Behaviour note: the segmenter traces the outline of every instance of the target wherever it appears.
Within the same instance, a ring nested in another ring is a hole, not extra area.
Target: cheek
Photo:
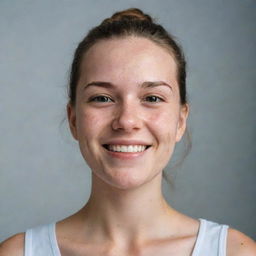
[[[164,112],[164,109],[162,112],[155,115],[151,117],[150,123],[152,123],[152,133],[154,134],[157,141],[158,153],[158,159],[159,169],[163,170],[168,163],[172,156],[175,147],[178,121],[177,113],[172,111],[166,111],[166,108]]]
[[[80,113],[78,113],[77,123],[78,133],[80,136],[81,137],[90,137],[96,134],[97,134],[97,130],[102,124],[102,120],[100,117],[100,116],[94,114],[89,111],[83,110],[85,111],[80,111]]]
[[[94,163],[95,150],[97,150],[97,147],[95,147],[95,142],[98,137],[100,132],[101,132],[102,121],[100,118],[100,116],[96,115],[90,111],[87,111],[83,109],[78,113],[77,120],[77,128],[78,138],[80,149],[81,152],[84,158],[88,165],[92,167]]]
[[[178,119],[178,114],[174,111],[166,111],[166,109],[161,110],[163,111],[159,111],[150,116],[149,122],[151,127],[157,135],[158,138],[162,140],[164,139],[166,143],[171,143],[169,142],[175,141],[176,131],[177,133]]]

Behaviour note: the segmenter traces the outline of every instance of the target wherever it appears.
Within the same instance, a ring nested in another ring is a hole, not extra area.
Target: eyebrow
[[[160,86],[166,86],[172,90],[173,90],[172,86],[169,84],[163,81],[153,81],[155,82],[149,81],[144,81],[140,86],[140,87],[145,88],[152,88]],[[113,88],[114,86],[113,84],[109,82],[98,81],[94,81],[85,85],[83,89],[85,90],[87,88],[93,86],[101,87],[106,88]]]

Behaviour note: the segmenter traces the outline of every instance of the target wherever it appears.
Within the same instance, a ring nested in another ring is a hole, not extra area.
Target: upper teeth
[[[144,145],[108,145],[108,149],[112,151],[119,152],[141,152],[145,150],[146,148],[146,146]]]

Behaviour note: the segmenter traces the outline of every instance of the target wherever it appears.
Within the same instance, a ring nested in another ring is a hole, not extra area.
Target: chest
[[[99,244],[101,245],[80,243],[69,241],[60,241],[59,245],[61,256],[154,256],[158,255],[165,256],[192,256],[194,247],[196,242],[196,237],[187,237],[173,240],[159,241],[155,241],[144,246],[139,248],[130,247],[129,249],[124,249],[113,246],[114,245],[110,246],[106,244]]]

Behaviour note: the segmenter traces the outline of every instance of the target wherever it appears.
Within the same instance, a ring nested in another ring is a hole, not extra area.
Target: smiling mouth
[[[148,149],[152,145],[114,145],[104,144],[103,147],[109,151],[113,152],[130,153],[137,153],[142,152]]]

